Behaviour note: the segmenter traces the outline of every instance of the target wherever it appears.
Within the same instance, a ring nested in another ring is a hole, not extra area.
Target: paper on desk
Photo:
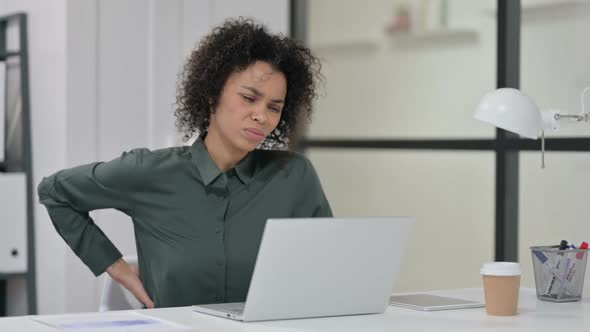
[[[114,312],[112,313],[81,314],[38,317],[30,318],[38,322],[55,328],[61,331],[74,332],[152,332],[175,331],[190,331],[191,327],[134,312]]]

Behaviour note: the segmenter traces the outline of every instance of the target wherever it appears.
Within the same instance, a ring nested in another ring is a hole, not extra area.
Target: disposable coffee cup
[[[517,314],[520,282],[522,271],[519,263],[507,262],[495,262],[484,264],[480,271],[483,279],[484,290],[485,296],[486,310],[489,315],[500,316],[512,316]]]

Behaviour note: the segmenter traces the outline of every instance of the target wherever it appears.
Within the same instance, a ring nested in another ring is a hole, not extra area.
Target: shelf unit
[[[468,29],[452,29],[442,28],[442,29],[419,31],[399,32],[387,33],[388,37],[398,46],[405,47],[410,47],[419,45],[436,44],[453,44],[468,43],[477,41],[478,35],[477,31]],[[379,41],[367,38],[365,39],[337,40],[311,43],[310,48],[314,51],[320,53],[334,53],[339,52],[344,54],[357,53],[371,53],[379,49]]]
[[[448,29],[445,28],[441,29],[420,31],[398,32],[390,33],[391,40],[398,46],[407,46],[427,44],[464,43],[477,41],[478,37],[478,31],[466,29]]]
[[[7,68],[5,78],[5,97],[4,114],[6,118],[4,131],[5,157],[0,163],[0,173],[21,173],[25,175],[26,225],[26,271],[22,273],[12,273],[0,270],[0,317],[6,315],[7,308],[8,280],[18,279],[25,280],[27,305],[27,314],[36,314],[36,286],[34,238],[33,187],[30,107],[28,56],[27,16],[24,12],[0,17],[0,61],[6,62]],[[0,224],[10,222],[6,220],[0,220]]]
[[[321,53],[330,52],[344,52],[348,53],[353,52],[372,52],[378,50],[379,42],[366,38],[368,39],[341,40],[337,40],[322,42],[313,43],[309,46],[313,51]]]

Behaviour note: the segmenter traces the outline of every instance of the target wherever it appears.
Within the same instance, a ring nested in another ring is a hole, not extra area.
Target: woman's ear
[[[212,97],[210,97],[208,98],[209,110],[211,114],[214,113],[215,109],[215,107],[214,102]]]

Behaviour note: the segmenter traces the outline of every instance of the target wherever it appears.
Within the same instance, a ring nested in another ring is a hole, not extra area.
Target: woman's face
[[[258,61],[241,71],[236,71],[229,76],[221,92],[218,104],[210,119],[208,135],[213,134],[231,149],[242,152],[248,152],[254,150],[278,125],[284,105],[287,89],[287,83],[284,74],[265,62]]]

